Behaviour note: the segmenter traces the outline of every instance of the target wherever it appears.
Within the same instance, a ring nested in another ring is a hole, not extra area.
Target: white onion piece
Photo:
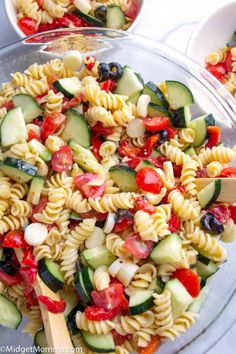
[[[123,261],[122,260],[118,258],[118,259],[111,264],[108,270],[110,274],[112,277],[116,277],[116,276],[122,267],[123,263]]]
[[[90,0],[73,0],[74,5],[82,12],[86,14],[87,14],[91,11],[92,7],[90,3]]]
[[[126,130],[129,137],[134,138],[138,138],[143,136],[145,132],[145,127],[143,121],[144,120],[138,119],[134,119],[129,122]]]
[[[128,286],[136,273],[137,272],[139,268],[137,265],[130,262],[124,262],[119,271],[117,275],[116,276],[117,279],[126,286]]]
[[[113,229],[115,225],[116,214],[114,213],[109,212],[103,229],[106,234],[112,233],[111,232]]]
[[[65,69],[75,71],[75,70],[79,70],[81,68],[83,61],[82,56],[80,52],[76,50],[72,50],[65,52],[65,53],[63,57],[63,61],[65,68]]]
[[[142,94],[139,98],[137,104],[137,112],[139,116],[143,118],[148,116],[148,106],[151,100],[150,96],[148,95]]]
[[[46,226],[44,224],[38,223],[32,223],[26,227],[24,234],[24,238],[27,244],[31,245],[32,246],[38,246],[42,244],[46,239],[48,235],[48,231]]]
[[[105,240],[105,234],[103,230],[104,229],[98,228],[100,227],[95,227],[94,231],[92,232],[86,240],[85,242],[85,246],[89,249],[89,248],[93,248],[98,246],[102,246],[104,244]]]

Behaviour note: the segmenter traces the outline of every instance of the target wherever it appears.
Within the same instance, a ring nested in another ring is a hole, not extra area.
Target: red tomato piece
[[[27,17],[23,17],[19,19],[17,23],[19,28],[24,32],[24,34],[28,36],[33,34],[37,33],[38,27],[37,21],[31,18]]]
[[[2,105],[1,108],[5,107],[7,110],[8,111],[12,109],[13,107],[14,109],[14,104],[12,100],[11,100],[7,102]]]
[[[118,346],[122,345],[126,340],[127,338],[127,336],[123,336],[116,331],[117,330],[112,330],[112,334],[115,345]]]
[[[33,254],[33,253],[32,249],[27,249],[25,252],[21,263],[25,266],[35,268],[33,267],[37,268],[37,263]]]
[[[50,24],[40,24],[38,27],[38,33],[42,32],[51,31],[49,30],[54,30],[56,28],[54,23]]]
[[[41,197],[41,198],[38,204],[34,206],[33,205],[32,212],[30,218],[32,222],[39,222],[34,218],[34,214],[41,213],[45,208],[48,202],[48,198],[46,197]]]
[[[135,157],[137,158],[133,158],[131,159],[126,161],[125,163],[130,167],[134,169],[135,169],[142,160],[142,158],[140,157]]]
[[[143,241],[139,235],[138,233],[134,233],[127,238],[125,242],[125,248],[132,254],[137,258],[146,259],[149,255],[150,254],[153,247],[153,241]]]
[[[168,223],[170,232],[174,233],[175,232],[179,231],[181,224],[181,222],[177,215],[172,214],[170,219]]]
[[[93,56],[90,56],[86,57],[86,62],[87,60],[88,64],[85,64],[87,69],[90,70],[92,70],[96,62],[96,58]]]
[[[116,221],[115,225],[112,231],[112,232],[116,233],[121,232],[125,230],[129,227],[133,225],[134,221],[132,216],[127,214],[128,215],[118,216],[118,217]]]
[[[135,19],[137,17],[138,11],[138,4],[137,0],[130,0],[128,3],[129,6],[125,13],[126,16],[132,19]]]
[[[43,0],[37,0],[37,2],[40,8],[43,6]]]
[[[120,311],[123,316],[129,315],[129,303],[127,299],[123,293],[121,296],[121,301],[119,307],[120,307]]]
[[[172,274],[172,278],[176,278],[181,282],[192,297],[196,297],[199,295],[200,289],[200,284],[199,279],[197,274],[195,273],[190,269],[178,269]]]
[[[36,125],[40,127],[42,126],[43,121],[37,118],[33,120],[32,123],[32,124]]]
[[[62,111],[64,111],[77,105],[81,103],[82,100],[80,96],[76,96],[69,100],[65,100],[62,105]]]
[[[100,138],[96,136],[92,136],[91,139],[92,148],[91,150],[96,158],[99,162],[103,159],[102,158],[99,152],[99,150],[103,142],[104,141]]]
[[[158,350],[160,348],[161,342],[161,337],[157,336],[152,336],[151,340],[147,346],[143,348],[138,348],[138,354],[155,354]]]
[[[60,18],[56,18],[53,20],[53,24],[55,29],[60,28],[67,28],[71,27],[72,24],[73,26],[73,21],[65,15],[64,16]]]
[[[154,193],[159,193],[163,185],[163,182],[160,176],[154,169],[147,167],[143,168],[142,168],[137,172],[136,177],[136,182],[139,188],[144,191]]]
[[[8,286],[11,286],[21,283],[22,280],[19,274],[15,275],[9,275],[4,272],[5,271],[0,270],[0,281],[4,284]]]
[[[236,225],[236,206],[230,205],[228,206],[230,207],[228,207],[230,211],[231,217]]]
[[[35,284],[37,273],[38,273],[37,268],[23,267],[19,270],[19,273],[22,279],[23,283],[25,287],[25,295],[28,295],[32,290],[33,285]]]
[[[159,139],[159,135],[157,134],[158,135],[154,135],[148,138],[145,143],[141,150],[141,155],[142,157],[146,157],[150,156],[151,152],[152,154],[153,149],[157,143]]]
[[[208,64],[206,68],[213,76],[221,82],[223,82],[224,79],[226,74],[226,70],[224,66],[225,65],[218,63],[220,64],[214,65]]]
[[[28,133],[28,137],[27,142],[29,142],[34,139],[38,140],[39,142],[43,142],[42,141],[39,135],[32,129],[30,129]]]
[[[174,163],[171,165],[173,165],[174,175],[176,177],[181,177],[182,170],[182,166],[180,166],[182,165],[178,166]]]
[[[7,233],[5,237],[2,246],[3,244],[3,247],[19,249],[20,248],[29,248],[30,246],[25,242],[24,237],[24,232],[20,230],[15,230]]]
[[[157,132],[167,128],[170,124],[170,121],[168,117],[161,117],[157,116],[159,117],[147,118],[145,118],[143,119],[146,130],[150,131],[151,132]]]
[[[214,213],[215,217],[223,224],[225,224],[229,221],[230,217],[230,210],[227,206],[219,204],[216,205],[209,209],[210,212]]]
[[[38,304],[37,296],[33,288],[32,290],[28,295],[27,293],[26,299],[26,303],[28,308],[30,308],[32,306],[37,306]]]
[[[141,149],[133,146],[127,141],[121,141],[118,150],[118,154],[125,157],[126,156],[130,158],[134,158],[140,155]]]
[[[178,135],[178,130],[174,129],[176,128],[170,127],[168,127],[165,129],[168,133],[168,139],[172,139],[173,138],[177,135]]]
[[[66,303],[65,303],[64,299],[59,300],[61,301],[56,301],[49,297],[47,296],[42,295],[38,296],[38,301],[44,304],[49,312],[56,314],[64,312],[66,307]]]
[[[57,112],[52,112],[52,113],[46,116],[43,121],[41,129],[41,138],[45,140],[52,134],[56,132],[64,123],[66,119],[66,117],[64,114]]]
[[[101,90],[105,90],[107,92],[114,92],[115,90],[117,85],[117,81],[113,80],[107,80],[105,81],[100,83],[100,86]]]
[[[101,123],[102,122],[97,122],[96,125],[91,128],[91,131],[93,135],[97,136],[101,137],[99,136],[105,137],[109,135],[114,133],[114,129],[111,127],[103,127]]]
[[[72,13],[69,13],[65,14],[65,17],[72,21],[75,27],[85,27],[87,26],[85,21],[78,16],[79,15],[75,15]]]
[[[91,211],[84,213],[80,213],[80,216],[83,218],[94,218],[94,216],[97,220],[98,221],[105,221],[107,217],[108,213],[99,213],[94,210],[91,210]]]
[[[108,310],[101,307],[95,306],[97,305],[87,306],[86,308],[84,312],[85,312],[87,319],[96,321],[107,320],[111,320],[118,315],[119,311],[120,311],[119,306],[117,307],[112,310]]]
[[[142,210],[150,214],[153,214],[155,211],[155,206],[153,205],[149,202],[143,198],[142,197],[138,197],[136,198],[135,199],[135,206],[138,210]]]
[[[61,173],[65,171],[70,171],[73,165],[73,155],[74,157],[73,151],[70,146],[62,146],[60,149],[52,154],[51,163],[53,170],[58,172]]]
[[[232,72],[232,54],[230,50],[227,53],[226,58],[223,64],[227,73]]]
[[[208,130],[208,141],[206,145],[206,147],[213,148],[211,147],[215,146],[220,143],[221,136],[221,132],[220,127],[216,126],[210,126],[206,129]]]
[[[82,194],[87,198],[95,198],[99,197],[103,194],[106,187],[106,184],[104,183],[100,186],[94,186],[87,183],[97,180],[98,175],[91,173],[84,173],[86,174],[76,176],[74,179],[74,183],[77,189],[79,189]]]
[[[121,301],[121,297],[123,294],[123,285],[121,284],[112,284],[107,288],[101,291],[93,290],[91,293],[92,298],[96,306],[109,310],[112,310],[116,308],[120,305]]]
[[[227,178],[232,178],[236,177],[236,167],[230,166],[232,167],[228,167],[222,170],[221,173],[220,177]]]

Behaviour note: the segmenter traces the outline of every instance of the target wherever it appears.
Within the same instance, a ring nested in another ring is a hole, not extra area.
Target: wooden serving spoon
[[[56,314],[49,312],[45,306],[39,302],[43,322],[48,346],[50,348],[56,349],[56,353],[60,354],[71,353],[73,352],[74,348],[71,341],[68,329],[67,328],[66,321],[63,313]],[[60,301],[60,296],[58,293],[54,293],[51,289],[50,290],[37,274],[36,282],[34,286],[33,286],[37,296],[44,295],[42,296],[47,296],[56,301]],[[24,253],[21,249],[15,249],[16,256],[21,264]]]
[[[236,203],[236,178],[197,178],[196,180],[195,178],[196,188],[198,192],[208,185],[214,181],[220,180],[220,192],[217,201],[225,202],[230,203]]]

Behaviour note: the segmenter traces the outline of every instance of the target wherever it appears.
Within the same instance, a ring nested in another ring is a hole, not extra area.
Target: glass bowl
[[[0,82],[9,81],[11,72],[23,71],[34,62],[40,63],[62,56],[64,52],[70,49],[80,50],[84,56],[94,55],[101,61],[115,61],[131,66],[136,72],[140,72],[145,81],[150,80],[159,83],[167,79],[180,81],[186,84],[192,91],[195,98],[195,104],[192,111],[195,117],[209,112],[213,113],[222,130],[222,140],[226,145],[231,146],[236,144],[236,103],[227,91],[204,69],[177,52],[154,41],[147,38],[124,32],[105,29],[88,28],[88,29],[59,30],[41,34],[18,41],[0,50]],[[203,354],[215,344],[234,323],[236,316],[235,296],[236,286],[236,244],[226,245],[228,252],[228,260],[214,276],[208,285],[210,294],[200,313],[201,317],[191,329],[174,342],[165,342],[157,354],[175,354],[179,352],[195,354]],[[16,332],[0,327],[0,345],[12,345],[26,347],[32,345],[32,340],[27,335],[22,335],[20,329]]]

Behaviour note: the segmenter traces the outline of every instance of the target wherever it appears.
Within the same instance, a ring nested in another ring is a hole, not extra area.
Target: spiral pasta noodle
[[[121,237],[120,235],[113,233],[106,235],[106,246],[109,251],[113,254],[119,258],[123,259],[128,258],[132,258],[132,256],[125,247],[125,242]]]
[[[157,206],[155,211],[152,215],[152,220],[153,218],[155,232],[157,233],[158,237],[158,239],[162,239],[166,236],[170,234],[168,223],[169,220],[171,216],[171,205],[167,204],[166,205],[162,204],[164,205]]]
[[[61,112],[62,110],[62,104],[64,95],[62,93],[58,92],[59,93],[54,93],[53,90],[51,90],[48,92],[47,99],[45,107],[45,114],[49,114],[53,112]]]
[[[65,143],[63,139],[58,136],[54,135],[50,135],[47,139],[46,138],[45,145],[50,152],[54,152],[59,150],[61,147],[65,145]]]
[[[165,289],[162,294],[158,294],[154,293],[153,295],[154,301],[154,310],[153,310],[155,314],[155,324],[157,328],[157,334],[162,336],[164,332],[172,327],[174,322],[173,319],[171,304],[171,293],[167,290]]]
[[[12,206],[11,209],[11,213],[13,216],[26,217],[30,215],[32,210],[31,204],[26,201],[22,200],[16,200]]]
[[[131,192],[127,192],[127,193],[123,192],[123,193],[116,194],[118,193],[105,195],[103,197],[99,197],[95,199],[89,198],[88,201],[92,209],[102,213],[109,212],[115,212],[119,209],[129,209],[133,208],[134,204],[134,199],[135,195]]]
[[[128,334],[133,334],[137,331],[138,331],[142,328],[150,328],[153,324],[155,320],[155,317],[152,311],[147,311],[139,315],[129,316],[121,316],[115,326],[115,330],[120,334],[124,336]]]
[[[160,146],[160,152],[168,158],[172,163],[176,163],[176,165],[183,165],[186,158],[186,154],[185,153],[181,151],[179,147],[170,145],[169,142],[167,142]]]
[[[0,219],[3,217],[7,210],[8,210],[9,206],[8,202],[5,200],[0,199]]]
[[[216,178],[216,177],[220,176],[221,172],[222,171],[224,167],[223,166],[220,162],[214,161],[211,162],[206,166],[207,172],[208,177],[212,178]]]
[[[100,266],[95,270],[94,275],[94,280],[95,288],[100,291],[100,290],[104,290],[104,289],[109,287],[110,280],[110,276],[108,270],[109,269],[105,266]]]
[[[51,16],[55,18],[62,18],[66,11],[66,8],[57,3],[53,0],[44,0],[43,3],[43,7],[49,14]]]
[[[3,199],[7,199],[11,197],[12,190],[12,186],[9,177],[1,176],[0,174],[0,197]]]
[[[157,331],[153,328],[141,328],[139,331],[135,332],[134,337],[137,341],[138,347],[143,348],[147,347],[151,340],[152,336],[155,336],[156,332]]]
[[[186,192],[192,196],[195,196],[197,193],[195,181],[196,173],[198,166],[197,162],[191,159],[186,159],[186,161],[184,162],[181,174],[180,180],[181,184],[185,187]]]
[[[196,218],[200,213],[201,208],[200,207],[197,201],[192,201],[192,202],[184,198],[182,194],[178,190],[174,190],[169,194],[168,198],[168,202],[172,205],[173,209],[176,214],[177,215],[184,220],[191,220]]]
[[[142,265],[134,276],[128,288],[129,292],[129,293],[134,292],[140,290],[146,290],[154,279],[156,278],[157,272],[155,266],[150,263],[145,263],[147,264]]]
[[[191,326],[195,323],[196,319],[199,315],[195,313],[189,312],[191,311],[186,311],[185,313],[175,320],[173,325],[169,328],[162,332],[162,336],[169,339],[173,341],[183,333],[187,331],[190,327]]]
[[[87,199],[84,199],[79,191],[72,192],[71,189],[68,191],[68,195],[66,199],[66,208],[72,209],[78,213],[82,213],[87,212],[90,210],[91,210],[91,206]]]
[[[136,226],[138,233],[139,231],[140,237],[144,240],[151,240],[155,242],[159,241],[158,240],[158,236],[156,231],[153,218],[146,212],[141,210],[139,210],[135,213],[134,218],[135,226]]]
[[[0,223],[0,233],[3,234],[9,231],[19,230],[19,229],[23,228],[27,225],[28,221],[29,220],[25,217],[21,216],[20,217],[11,215],[5,215],[1,218]]]
[[[86,331],[88,331],[93,334],[105,334],[109,333],[115,328],[115,324],[109,320],[99,321],[88,320],[85,314],[79,311],[78,311],[76,315],[76,324],[79,329]]]
[[[229,163],[230,163],[234,160],[235,156],[235,152],[230,148],[222,146],[214,146],[211,150],[210,148],[202,149],[198,157],[202,162],[205,166],[206,165],[213,161],[219,162],[224,164]]]

